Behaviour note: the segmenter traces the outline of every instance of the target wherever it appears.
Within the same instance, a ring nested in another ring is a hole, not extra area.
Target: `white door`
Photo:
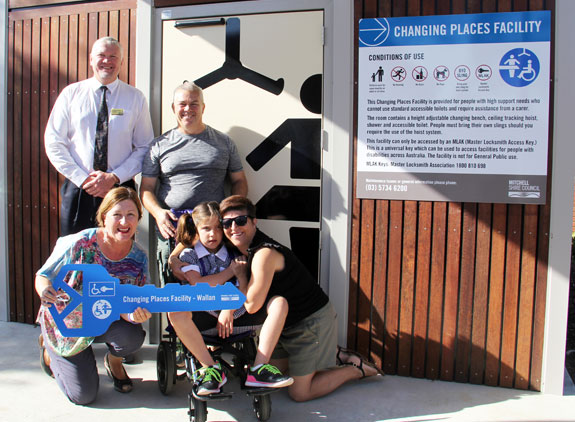
[[[162,133],[177,125],[170,105],[174,88],[186,80],[194,82],[203,88],[206,106],[203,122],[231,136],[240,152],[249,184],[249,197],[257,206],[258,226],[269,235],[294,250],[314,275],[318,274],[321,204],[321,154],[323,47],[323,11],[257,14],[196,19],[163,20],[162,25],[161,127]]]

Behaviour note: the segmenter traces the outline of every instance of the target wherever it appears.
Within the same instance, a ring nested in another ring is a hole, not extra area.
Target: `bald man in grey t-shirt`
[[[169,239],[174,237],[177,217],[175,210],[191,209],[203,201],[220,201],[225,197],[224,189],[225,179],[229,178],[232,194],[247,195],[248,187],[246,178],[236,146],[228,136],[203,123],[202,118],[205,107],[202,90],[197,85],[187,82],[177,87],[174,93],[172,107],[178,123],[177,127],[154,139],[143,163],[140,193],[143,205],[156,220],[158,239],[158,260],[164,283],[168,272],[167,260],[169,256]]]

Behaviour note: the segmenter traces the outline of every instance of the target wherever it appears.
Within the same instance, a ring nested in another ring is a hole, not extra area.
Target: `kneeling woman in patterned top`
[[[52,281],[64,264],[101,264],[111,276],[119,279],[121,284],[145,285],[149,280],[148,261],[145,251],[133,240],[142,214],[141,204],[135,190],[124,187],[117,187],[108,192],[98,210],[96,217],[99,227],[88,229],[58,239],[51,255],[36,275],[35,286],[43,304],[37,317],[43,331],[40,339],[42,368],[55,378],[59,387],[73,403],[83,405],[93,402],[96,398],[99,386],[99,380],[94,353],[91,346],[93,342],[106,343],[109,349],[104,361],[106,369],[117,391],[124,393],[132,391],[132,383],[122,364],[122,358],[140,349],[146,336],[141,324],[151,318],[151,312],[139,307],[131,314],[122,314],[120,319],[112,323],[105,333],[97,337],[64,337],[57,328],[48,307],[65,308],[66,296],[53,288]],[[65,278],[66,283],[77,291],[82,292],[82,275],[71,271]],[[77,309],[67,316],[67,325],[71,328],[81,327],[82,312]]]

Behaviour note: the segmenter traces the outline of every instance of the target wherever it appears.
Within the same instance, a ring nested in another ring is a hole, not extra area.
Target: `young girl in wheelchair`
[[[257,352],[253,365],[247,371],[246,387],[268,387],[277,388],[289,386],[293,383],[293,378],[284,375],[275,367],[269,364],[269,360],[281,333],[288,311],[288,305],[285,298],[277,296],[269,300],[268,304],[255,314],[249,314],[243,306],[237,310],[198,312],[172,312],[167,315],[180,340],[202,365],[202,373],[196,394],[201,396],[218,393],[227,380],[224,372],[219,363],[214,362],[201,334],[216,334],[222,338],[261,327]],[[217,202],[203,202],[194,208],[192,214],[183,214],[178,221],[176,239],[178,243],[170,258],[170,264],[178,275],[183,272],[186,281],[193,285],[199,282],[206,282],[213,286],[231,281],[244,293],[247,291],[246,259],[226,246],[220,220],[219,207]]]

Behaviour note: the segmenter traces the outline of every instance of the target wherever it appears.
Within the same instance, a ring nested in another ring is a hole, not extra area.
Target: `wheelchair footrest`
[[[282,388],[259,387],[250,387],[242,386],[242,390],[249,396],[264,395],[270,394],[281,390]]]
[[[192,388],[192,392],[188,394],[192,395],[195,399],[202,401],[221,401],[231,399],[233,396],[233,392],[225,393],[227,392],[221,391],[218,393],[213,393],[208,395],[204,395],[200,396],[196,394],[195,388]]]

